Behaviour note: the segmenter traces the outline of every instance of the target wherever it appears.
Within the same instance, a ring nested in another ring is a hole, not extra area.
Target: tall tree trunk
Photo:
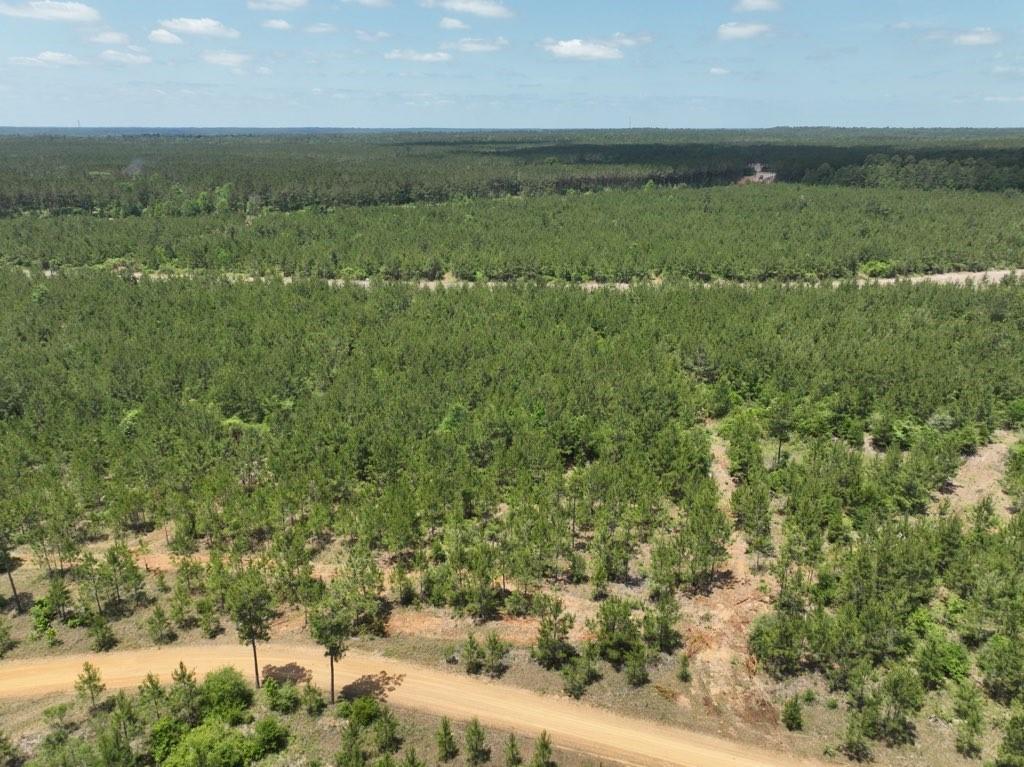
[[[9,561],[6,569],[16,608],[16,609],[19,614],[23,612],[19,595],[17,591],[10,567]]]
[[[251,643],[252,645],[254,665],[255,686],[258,690],[260,687],[260,681],[258,664],[256,642],[254,638]]]
[[[335,660],[333,655],[330,655],[330,698],[332,705],[335,703],[335,681],[334,664]]]

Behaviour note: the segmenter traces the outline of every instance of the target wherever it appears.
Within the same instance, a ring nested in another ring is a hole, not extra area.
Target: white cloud
[[[542,47],[556,57],[589,60],[613,60],[622,59],[624,55],[620,49],[609,42],[589,41],[577,38],[563,41],[551,41],[543,43]]]
[[[90,42],[105,45],[124,45],[128,43],[129,39],[127,35],[112,31],[109,31],[97,34],[90,38]]]
[[[709,74],[716,76],[726,76],[731,74],[731,70],[725,68],[719,67],[713,67],[709,69]]]
[[[1024,95],[1019,96],[989,96],[984,99],[986,102],[997,103],[1024,103]]]
[[[55,0],[31,0],[23,4],[15,5],[0,1],[0,15],[23,18],[51,21],[82,22],[94,22],[100,20],[100,13],[95,8],[80,2],[62,2]]]
[[[444,48],[453,49],[465,53],[484,53],[495,52],[508,46],[509,42],[503,37],[499,37],[493,40],[489,40],[473,38],[464,38],[454,43],[445,44]]]
[[[206,17],[201,18],[178,18],[160,21],[160,27],[175,33],[232,39],[237,38],[241,35],[237,30],[227,27],[220,21]]]
[[[386,54],[385,58],[391,60],[400,60],[417,62],[422,63],[436,63],[449,61],[452,57],[449,53],[441,51],[435,52],[421,52],[405,49],[396,49]]]
[[[776,11],[781,9],[781,3],[777,0],[740,0],[735,7],[736,12],[753,12]]]
[[[336,27],[332,24],[324,22],[319,22],[306,27],[305,31],[310,34],[328,34],[336,32]]]
[[[168,45],[177,45],[183,42],[180,37],[165,29],[155,29],[149,33],[148,38],[151,42]]]
[[[76,57],[68,53],[49,51],[44,51],[33,57],[11,57],[11,62],[15,64],[33,66],[76,66],[81,63]]]
[[[513,14],[511,10],[496,0],[422,0],[422,6],[427,7],[438,7],[456,13],[462,13],[489,18],[510,18]]]
[[[113,63],[129,65],[142,65],[151,63],[153,59],[149,56],[141,53],[134,53],[109,49],[104,51],[100,54],[100,58],[105,61]]]
[[[234,69],[239,69],[251,59],[250,55],[225,51],[209,51],[203,53],[201,57],[203,61],[211,65],[227,67]]]
[[[391,6],[391,0],[341,0],[345,3],[355,3],[367,7],[372,7],[377,8]]]
[[[628,35],[621,33],[617,33],[609,40],[586,40],[578,38],[566,40],[546,40],[540,45],[553,55],[560,58],[588,60],[615,60],[624,58],[623,48],[629,48],[650,43],[652,38],[646,35]]]
[[[441,29],[450,30],[467,30],[469,27],[466,23],[459,19],[450,17],[445,17],[440,20],[439,25]]]
[[[1015,78],[1024,77],[1024,67],[1020,66],[997,65],[993,67],[992,73],[997,76]]]
[[[993,45],[1000,42],[1001,36],[992,29],[988,27],[978,27],[970,31],[962,33],[954,37],[954,44],[962,46],[978,46]]]
[[[291,29],[291,25],[288,21],[281,19],[270,19],[262,23],[262,27],[273,30],[282,31],[287,31]]]
[[[750,39],[762,36],[769,33],[771,29],[770,25],[752,23],[748,24],[736,22],[730,22],[719,25],[717,34],[719,39],[729,41]]]
[[[364,42],[378,42],[390,38],[391,34],[383,31],[371,32],[364,30],[357,30],[355,34],[358,39]]]
[[[260,11],[288,11],[302,8],[307,5],[308,0],[248,0],[247,4],[249,9]]]

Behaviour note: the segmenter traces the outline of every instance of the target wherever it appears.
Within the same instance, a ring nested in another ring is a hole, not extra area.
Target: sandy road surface
[[[994,269],[982,271],[964,271],[928,274],[910,274],[892,278],[874,278],[858,277],[855,282],[862,286],[881,286],[907,282],[915,284],[927,283],[966,286],[994,285],[1009,277],[1024,279],[1024,268],[1018,269]],[[749,281],[720,279],[704,282],[682,278],[672,284],[686,285],[759,287],[779,284],[812,287],[838,287],[848,283],[853,277],[829,282],[795,281]],[[578,287],[587,293],[608,290],[624,292],[640,286],[660,287],[665,284],[661,276],[652,279],[633,282],[598,282],[594,281],[548,283],[549,287]],[[474,287],[480,283],[460,279],[449,273],[441,280],[389,280],[381,284],[406,284],[429,290],[464,288]],[[320,281],[320,278],[300,277],[285,275],[278,278],[236,273],[224,273],[220,275],[230,282],[242,284],[280,280],[285,284]],[[185,279],[195,276],[187,272],[134,272],[131,276],[137,281],[147,278],[156,281],[166,281],[172,279]],[[368,279],[353,279],[329,278],[322,281],[332,287],[354,286],[369,289],[374,284]],[[517,286],[519,282],[489,281],[483,284],[490,288]],[[49,278],[76,271],[73,267],[63,271],[43,270],[43,276]],[[22,272],[30,277],[35,273],[30,269],[22,267]]]
[[[687,767],[776,767],[813,763],[708,736],[627,718],[563,698],[543,696],[516,688],[371,655],[351,651],[336,667],[338,689],[354,683],[367,691],[378,690],[393,704],[465,721],[475,716],[488,726],[534,736],[547,729],[556,746],[632,765],[681,765]],[[136,686],[151,670],[165,680],[181,660],[200,675],[230,664],[251,675],[252,659],[248,646],[211,644],[0,662],[0,696],[8,698],[29,697],[70,689],[86,659],[98,667],[108,689]],[[327,664],[320,647],[271,643],[260,648],[260,666],[297,664],[312,671],[315,682],[326,686]]]

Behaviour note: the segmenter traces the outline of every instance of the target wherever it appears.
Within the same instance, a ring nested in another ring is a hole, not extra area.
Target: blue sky
[[[762,127],[780,125],[931,126],[1024,126],[1024,7],[1021,0],[505,0],[25,0],[0,0],[0,125],[166,126],[499,127]]]

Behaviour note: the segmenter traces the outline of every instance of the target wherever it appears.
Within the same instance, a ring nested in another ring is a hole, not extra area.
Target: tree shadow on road
[[[350,700],[361,697],[372,697],[384,703],[387,699],[388,695],[399,687],[404,679],[404,674],[388,674],[385,670],[376,674],[366,675],[355,680],[342,688],[341,693],[343,697]]]
[[[297,685],[311,681],[312,677],[312,672],[308,669],[293,662],[282,666],[267,665],[263,666],[262,675],[264,679],[272,679],[280,683],[287,682],[292,682]]]

